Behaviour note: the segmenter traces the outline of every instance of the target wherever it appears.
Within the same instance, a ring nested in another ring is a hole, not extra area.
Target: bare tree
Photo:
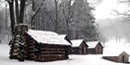
[[[58,4],[59,4],[59,0],[53,0],[52,2],[53,2],[54,5],[52,5],[52,3],[51,3],[51,5],[48,6],[47,8],[48,8],[48,15],[49,15],[51,21],[51,20],[54,26],[55,30],[53,31],[58,32],[58,23],[59,23],[60,17],[59,17]],[[47,4],[50,4],[50,3],[47,3]],[[53,7],[54,6],[54,7]]]
[[[55,6],[55,32],[57,32],[58,24],[58,4],[59,0],[54,0]]]
[[[15,32],[14,31],[15,26],[15,22],[14,9],[14,5],[13,7],[14,4],[14,0],[5,0],[7,1],[9,5],[10,16],[11,26],[11,31],[13,36]]]
[[[44,3],[44,0],[42,0],[42,3],[40,5],[36,3],[38,0],[32,0],[32,8],[31,21],[31,28],[34,28],[35,23],[34,18],[35,20],[35,17],[41,9]],[[35,5],[39,6],[37,7],[39,8],[35,8]]]
[[[2,24],[0,24],[0,44],[1,42],[2,38],[1,40],[2,36],[1,38],[2,31],[1,33],[2,29]]]
[[[11,30],[12,30],[12,35],[14,35],[15,32],[14,32],[14,29],[16,24],[20,24],[20,23],[23,23],[23,19],[24,17],[23,17],[24,16],[24,10],[25,10],[26,0],[20,0],[20,4],[18,4],[19,0],[6,0],[8,3],[9,4],[9,9],[10,9]],[[14,4],[17,4],[14,6]],[[15,16],[15,14],[17,15]],[[15,18],[15,17],[17,17]],[[20,7],[20,8],[19,8]],[[15,12],[16,12],[16,13]],[[16,21],[15,21],[16,20]]]
[[[19,23],[23,23],[24,14],[26,2],[28,0],[20,0],[20,12],[19,19]]]
[[[72,16],[73,18],[74,10],[75,6],[73,5],[72,7],[73,2],[72,4],[72,0],[66,0],[64,1],[63,2],[63,15],[66,22],[67,30],[67,34],[70,38],[71,36],[70,29],[70,25],[69,25],[71,22]]]
[[[125,10],[123,11],[125,12],[121,12],[118,10],[114,9],[113,11],[114,13],[113,14],[117,16],[122,16],[123,19],[121,20],[124,22],[129,22],[130,20],[130,8],[129,10],[130,4],[130,0],[119,0],[118,2],[120,7],[120,4],[126,5],[127,6]]]
[[[19,7],[18,0],[15,0],[15,5],[16,3],[15,7],[16,15],[16,20],[19,24],[20,23],[19,18]]]

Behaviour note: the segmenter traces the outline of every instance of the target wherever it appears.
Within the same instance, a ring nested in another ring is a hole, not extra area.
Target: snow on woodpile
[[[65,40],[65,39],[60,37],[57,33],[49,31],[45,31],[33,30],[29,29],[27,33],[38,42],[40,43],[53,44],[67,45],[70,45],[70,43]]]
[[[80,45],[83,41],[83,39],[79,39],[75,40],[71,40],[72,44],[72,47],[79,47]]]

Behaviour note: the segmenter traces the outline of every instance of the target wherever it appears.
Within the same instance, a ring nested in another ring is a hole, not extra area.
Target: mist
[[[129,34],[130,30],[129,27],[130,29],[130,23],[128,22],[123,22],[123,18],[117,18],[111,19],[109,18],[107,19],[98,20],[96,21],[98,24],[101,32],[105,37],[106,38],[109,40],[112,39],[118,39],[116,40],[124,39],[129,42],[130,42],[129,39],[130,41],[130,35],[129,37],[130,33]]]

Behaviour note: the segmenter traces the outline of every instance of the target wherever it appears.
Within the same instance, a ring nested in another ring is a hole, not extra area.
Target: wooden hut
[[[88,53],[91,54],[102,54],[103,52],[103,46],[101,42],[97,41],[89,41],[91,42],[86,42],[88,46]]]
[[[103,55],[103,58],[111,61],[124,63],[128,63],[129,61],[129,53],[125,52],[127,51],[124,51],[120,52],[114,52],[108,53]]]
[[[10,58],[13,59],[17,59],[21,61],[26,60],[31,60],[44,62],[45,61],[49,61],[62,60],[70,58],[68,56],[69,53],[67,52],[69,51],[68,48],[69,48],[71,44],[67,41],[60,37],[57,33],[49,31],[38,31],[29,29],[29,31],[27,27],[28,26],[20,25],[15,27],[19,29],[15,30],[20,32],[16,34],[14,38],[10,41],[11,50],[10,51]],[[23,34],[20,33],[23,32]],[[25,27],[25,31],[24,29]],[[18,37],[18,41],[17,39]],[[24,30],[21,30],[22,29]]]
[[[87,54],[88,45],[86,43],[83,39],[79,39],[75,40],[71,40],[72,44],[72,54]]]

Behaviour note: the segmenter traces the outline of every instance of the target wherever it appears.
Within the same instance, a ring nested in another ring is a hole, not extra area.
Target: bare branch
[[[39,12],[42,7],[42,6],[44,3],[43,1],[39,6],[39,8],[34,12],[33,12],[32,16],[34,16]]]
[[[38,12],[39,12],[41,8],[44,3],[44,0],[43,1],[35,12],[33,11],[32,10],[31,19],[31,26],[35,25],[34,24],[34,18]]]

